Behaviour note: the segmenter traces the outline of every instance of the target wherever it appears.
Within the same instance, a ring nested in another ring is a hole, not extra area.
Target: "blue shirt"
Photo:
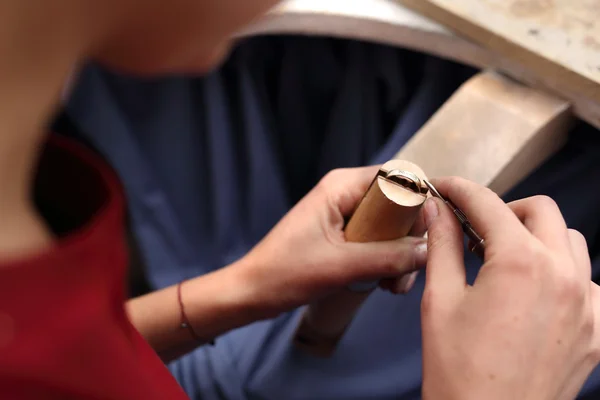
[[[474,70],[433,57],[374,44],[335,39],[283,36],[251,38],[240,44],[223,67],[203,77],[177,77],[147,80],[117,75],[92,64],[84,69],[72,92],[67,109],[81,136],[101,153],[117,171],[126,189],[131,220],[153,288],[159,288],[220,268],[244,255],[326,172],[334,168],[387,162]],[[362,307],[333,358],[324,360],[300,353],[289,344],[301,310],[239,329],[218,338],[216,347],[202,347],[170,365],[171,371],[192,397],[206,399],[361,399],[420,399],[421,375],[420,301],[424,277],[421,273],[413,290],[404,297],[376,291]],[[506,200],[547,193],[557,201],[570,227],[580,230],[587,238],[593,261],[594,278],[600,271],[598,231],[600,224],[600,188],[587,182],[600,182],[600,134],[583,123],[574,129],[565,148],[506,196]],[[582,394],[600,394],[600,371],[593,372]],[[475,277],[480,264],[469,255],[466,260],[469,280]]]

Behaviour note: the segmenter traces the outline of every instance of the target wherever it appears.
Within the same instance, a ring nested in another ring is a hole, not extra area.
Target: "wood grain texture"
[[[568,131],[573,121],[569,103],[540,91],[525,86],[492,72],[482,72],[463,84],[457,91],[411,139],[395,157],[419,164],[429,176],[460,176],[490,188],[500,195],[505,194],[565,144]]]
[[[570,100],[576,105],[576,112],[597,127],[600,127],[600,114],[599,110],[600,98],[600,0],[399,0],[400,2],[445,25],[460,35],[493,51],[503,58],[511,61],[544,86]]]

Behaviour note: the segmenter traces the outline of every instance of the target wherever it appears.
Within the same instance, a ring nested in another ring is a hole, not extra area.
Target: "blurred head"
[[[91,55],[94,59],[111,67],[124,71],[139,74],[152,74],[182,72],[204,72],[216,66],[228,53],[231,35],[264,13],[278,2],[277,0],[118,0],[105,1],[118,12],[115,19]]]

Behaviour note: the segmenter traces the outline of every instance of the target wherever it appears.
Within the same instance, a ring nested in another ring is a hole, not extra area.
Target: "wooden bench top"
[[[415,50],[477,67],[494,69],[528,85],[546,90],[571,102],[575,115],[600,129],[600,2],[596,0],[288,0],[283,2],[255,24],[238,35],[243,36],[266,34],[292,34],[321,35],[371,41]]]

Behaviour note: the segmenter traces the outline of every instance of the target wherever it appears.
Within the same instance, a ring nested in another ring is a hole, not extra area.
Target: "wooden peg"
[[[392,160],[383,165],[345,228],[346,240],[353,242],[368,242],[398,239],[407,235],[415,221],[419,211],[427,196],[427,189],[423,182],[426,178],[425,174],[417,165],[401,160]],[[338,343],[360,307],[377,285],[377,282],[359,283],[314,303],[307,308],[294,337],[294,344],[315,356],[328,357],[332,355]]]

